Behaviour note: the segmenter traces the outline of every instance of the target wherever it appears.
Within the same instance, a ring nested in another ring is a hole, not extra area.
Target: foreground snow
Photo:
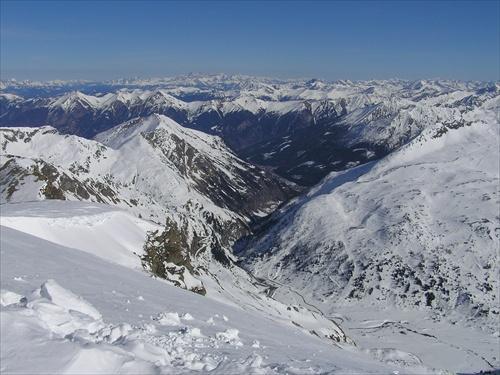
[[[384,364],[375,360],[378,355],[366,353],[348,345],[333,345],[293,327],[281,324],[255,311],[248,311],[182,290],[150,277],[142,271],[130,269],[77,249],[55,243],[2,225],[1,230],[1,372],[6,373],[166,373],[182,373],[195,371],[219,373],[390,373],[401,370],[400,366],[409,355],[394,351],[392,358],[397,360]],[[429,370],[413,363],[404,369],[404,373],[423,373]],[[81,242],[75,237],[74,246]]]

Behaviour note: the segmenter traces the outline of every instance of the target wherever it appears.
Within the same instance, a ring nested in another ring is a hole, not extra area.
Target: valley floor
[[[431,367],[445,369],[459,373],[474,373],[482,371],[489,371],[500,368],[499,343],[498,332],[493,334],[471,327],[464,326],[459,323],[451,324],[447,321],[433,319],[427,313],[388,308],[388,309],[379,310],[369,307],[352,306],[336,310],[348,319],[342,325],[346,332],[360,347],[367,348],[374,354],[384,357],[384,349],[378,348],[393,348],[414,355],[415,363],[423,363]]]
[[[349,337],[353,339],[359,347],[380,360],[405,366],[425,364],[426,367],[462,374],[471,374],[483,371],[494,371],[500,369],[500,357],[499,353],[500,343],[499,332],[491,332],[490,327],[478,328],[464,321],[460,315],[441,318],[424,309],[420,311],[398,308],[389,305],[383,309],[369,304],[355,303],[344,305],[331,306],[312,303],[310,298],[295,291],[288,286],[275,284],[273,296],[284,303],[303,305],[320,312],[340,325]]]

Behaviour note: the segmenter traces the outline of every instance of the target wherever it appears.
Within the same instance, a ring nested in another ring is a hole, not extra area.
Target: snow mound
[[[422,361],[416,355],[392,348],[385,348],[381,349],[371,349],[367,352],[373,356],[373,357],[385,362],[395,364],[402,366],[417,366],[422,364]]]
[[[243,345],[239,337],[239,331],[236,329],[227,329],[226,331],[217,333],[216,336],[217,339],[236,346],[240,346]]]
[[[181,321],[179,316],[178,313],[174,312],[170,312],[168,313],[163,313],[158,316],[153,320],[157,320],[161,325],[173,326],[177,326],[181,324]]]
[[[101,319],[101,314],[90,304],[81,297],[74,294],[70,291],[63,288],[54,280],[50,279],[43,283],[40,289],[39,294],[56,305],[64,308],[69,311],[73,310],[90,316],[95,319]]]
[[[23,296],[14,292],[2,289],[1,291],[0,289],[0,305],[3,306],[7,306],[17,304],[26,304],[26,297]]]

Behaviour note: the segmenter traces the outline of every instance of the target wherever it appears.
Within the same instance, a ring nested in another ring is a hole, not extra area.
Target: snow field
[[[293,327],[272,320],[265,314],[232,306],[173,287],[161,281],[150,278],[146,273],[123,267],[82,251],[62,246],[16,230],[2,226],[1,231],[1,319],[2,327],[1,364],[3,373],[25,373],[36,369],[40,373],[185,373],[196,371],[225,374],[230,373],[253,373],[260,374],[345,372],[349,370],[366,373],[391,373],[400,367],[377,362],[361,351],[343,349]]]

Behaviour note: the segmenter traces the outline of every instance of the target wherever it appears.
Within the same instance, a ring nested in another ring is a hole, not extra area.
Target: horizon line
[[[349,78],[327,79],[316,76],[289,77],[285,77],[266,75],[256,75],[241,73],[226,73],[222,72],[214,73],[192,72],[178,74],[159,76],[135,76],[105,79],[91,79],[85,78],[63,79],[20,79],[15,77],[1,78],[0,82],[7,83],[11,82],[24,83],[40,83],[44,84],[63,83],[80,83],[84,84],[101,83],[112,83],[118,81],[141,81],[170,80],[193,77],[211,77],[224,76],[228,78],[260,79],[277,81],[281,83],[303,81],[318,81],[326,83],[335,83],[345,81],[351,82],[392,81],[412,82],[423,81],[471,82],[482,83],[495,83],[500,82],[500,79],[479,80],[475,79],[444,78],[438,77],[424,77],[412,79],[395,77],[387,78],[350,79]]]

